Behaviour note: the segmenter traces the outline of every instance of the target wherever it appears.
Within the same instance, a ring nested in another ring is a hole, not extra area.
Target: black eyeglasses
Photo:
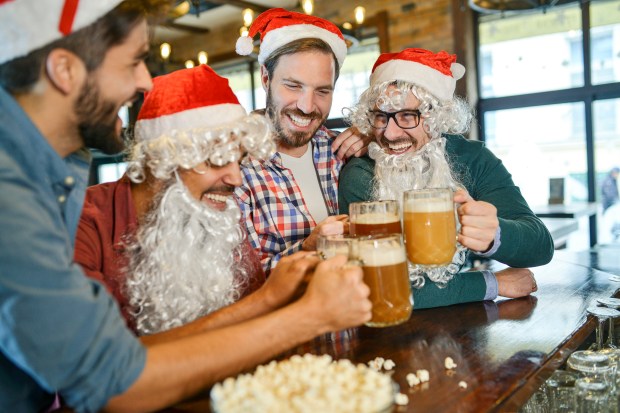
[[[376,129],[386,129],[390,119],[393,119],[397,126],[403,129],[412,129],[418,126],[420,121],[420,116],[421,114],[419,110],[414,110],[408,109],[395,112],[386,112],[378,110],[368,110],[368,119],[371,126]]]

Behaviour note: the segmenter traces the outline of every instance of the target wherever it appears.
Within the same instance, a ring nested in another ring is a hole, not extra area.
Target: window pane
[[[241,105],[249,112],[253,110],[251,88],[251,81],[248,63],[215,70],[219,75],[228,79],[231,88],[237,97]]]
[[[582,129],[575,128],[576,124],[584,124],[584,103],[572,103],[487,112],[484,119],[488,146],[504,163],[530,206],[547,204],[549,197],[549,183],[551,178],[564,178],[564,193],[565,203],[580,201],[587,201],[588,196],[586,170],[587,172],[585,136]]]
[[[262,109],[266,108],[266,94],[262,86],[260,74],[260,65],[256,64],[253,76],[254,76],[255,88],[255,93],[256,105],[255,109]]]
[[[339,118],[343,117],[342,112],[343,108],[350,107],[354,105],[361,94],[369,85],[369,77],[373,66],[380,53],[379,52],[378,39],[374,39],[370,44],[353,47],[349,50],[347,57],[340,71],[340,76],[336,83],[331,111],[328,118]]]
[[[479,51],[480,89],[482,98],[515,95],[584,86],[583,76],[581,10],[577,2],[566,6],[556,6],[544,12],[523,13],[510,16],[486,15],[480,17],[479,32]]]
[[[620,99],[611,99],[593,102],[593,113],[595,152],[597,200],[602,203],[603,214],[599,215],[598,228],[598,242],[602,244],[611,243],[620,243],[620,206],[617,202],[618,198],[617,181],[613,179],[612,169],[620,167],[620,122],[616,119],[620,119]]]
[[[592,84],[600,84],[620,81],[620,2],[616,1],[606,1],[590,2],[591,26],[591,54]]]

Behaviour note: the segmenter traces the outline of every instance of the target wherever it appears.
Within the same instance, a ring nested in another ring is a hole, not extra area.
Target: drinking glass
[[[610,308],[604,307],[592,306],[587,309],[588,313],[593,315],[597,318],[596,337],[596,342],[590,349],[595,351],[598,350],[602,350],[604,347],[603,343],[604,325],[605,321],[610,318],[614,318],[620,316],[620,311]]]
[[[604,345],[604,348],[609,348],[616,349],[617,347],[615,343],[615,330],[614,332],[615,323],[614,321],[615,317],[609,317],[609,321],[608,336],[607,340]],[[597,300],[597,302],[602,305],[609,308],[616,309],[620,308],[620,299],[616,298],[602,298]]]
[[[345,255],[350,259],[348,260],[357,259],[353,249],[354,247],[353,243],[357,241],[357,237],[344,234],[346,235],[335,235],[319,236],[317,243],[317,253],[321,259],[326,259],[334,257],[336,255]]]
[[[403,205],[404,215],[404,228],[407,257],[412,264],[416,264],[433,267],[447,265],[451,263],[456,250],[456,222],[452,190],[445,188],[433,189],[411,190],[405,192]]]
[[[579,350],[581,351],[576,351],[570,355],[567,361],[568,370],[576,373],[581,377],[596,378],[604,380],[610,385],[615,382],[615,363],[609,356],[599,352],[588,350]]]
[[[545,392],[545,388],[543,384],[542,388],[532,395],[529,400],[524,404],[520,410],[520,413],[549,413],[549,401],[547,396]]]
[[[357,255],[357,260],[361,263],[364,274],[364,281],[370,289],[370,299],[372,303],[372,319],[365,324],[372,327],[384,327],[403,323],[409,319],[413,306],[413,301],[410,286],[406,256],[401,235],[388,235],[386,236],[379,236],[361,237],[357,239],[356,248],[353,249]]]
[[[562,370],[556,370],[546,382],[546,386],[548,395],[550,411],[556,413],[574,413],[576,407],[575,404],[575,383],[578,378],[577,374],[573,372]]]
[[[401,223],[399,208],[399,203],[394,200],[381,200],[383,201],[355,202],[349,205],[349,234],[357,236],[376,235],[402,234]]]
[[[606,381],[596,378],[584,377],[576,380],[575,384],[576,392],[576,413],[611,413],[615,402],[612,398],[609,385]]]

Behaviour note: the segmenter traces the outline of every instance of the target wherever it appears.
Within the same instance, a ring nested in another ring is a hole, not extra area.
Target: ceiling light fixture
[[[167,61],[171,54],[171,46],[169,43],[165,43],[165,42],[160,45],[160,54],[163,60]]]
[[[366,11],[364,7],[360,6],[359,6],[354,9],[354,15],[356,23],[359,25],[363,24],[363,23],[365,19],[365,15]]]
[[[193,61],[194,60],[187,60],[186,62],[185,60],[184,66],[185,64],[185,68],[190,69],[194,67],[195,67],[195,65]]]
[[[200,51],[197,56],[199,64],[207,64],[208,60],[208,56],[207,52],[203,51]]]
[[[247,8],[243,10],[242,15],[244,26],[248,27],[251,25],[254,18],[254,12],[251,8]]]
[[[314,0],[302,0],[301,2],[301,6],[305,14],[310,15],[312,15],[314,8]]]
[[[469,0],[469,5],[472,9],[481,13],[505,12],[514,11],[524,11],[536,9],[541,9],[544,11],[549,7],[553,6],[560,2],[560,0]]]

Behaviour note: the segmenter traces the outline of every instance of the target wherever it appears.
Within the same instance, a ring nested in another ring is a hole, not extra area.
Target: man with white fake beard
[[[341,214],[348,212],[349,204],[358,201],[396,199],[402,201],[405,190],[431,188],[449,188],[453,190],[459,221],[458,247],[451,264],[435,268],[411,265],[410,270],[414,294],[415,309],[492,299],[501,296],[514,298],[528,295],[538,289],[532,272],[524,267],[544,265],[552,259],[553,241],[546,227],[532,212],[500,160],[479,142],[470,141],[459,135],[468,131],[473,116],[466,102],[454,94],[456,81],[464,75],[465,68],[456,62],[456,56],[443,52],[435,53],[422,49],[406,49],[402,52],[382,54],[374,65],[370,80],[370,87],[361,96],[359,102],[349,113],[348,121],[362,133],[375,138],[369,146],[369,157],[351,159],[340,174],[339,201]],[[460,272],[469,250],[482,257],[491,258],[512,267],[495,273],[488,271]]]
[[[89,276],[103,282],[118,301],[129,326],[139,335],[150,335],[182,326],[236,301],[260,287],[265,279],[259,260],[246,238],[240,222],[241,213],[232,196],[234,188],[242,183],[238,162],[248,153],[260,159],[268,156],[274,148],[267,121],[260,115],[246,115],[227,82],[206,65],[191,69],[178,71],[154,79],[154,88],[146,96],[135,127],[135,141],[132,148],[126,175],[116,182],[97,185],[88,189],[76,240],[75,258]],[[280,270],[275,269],[273,274],[277,280]]]

